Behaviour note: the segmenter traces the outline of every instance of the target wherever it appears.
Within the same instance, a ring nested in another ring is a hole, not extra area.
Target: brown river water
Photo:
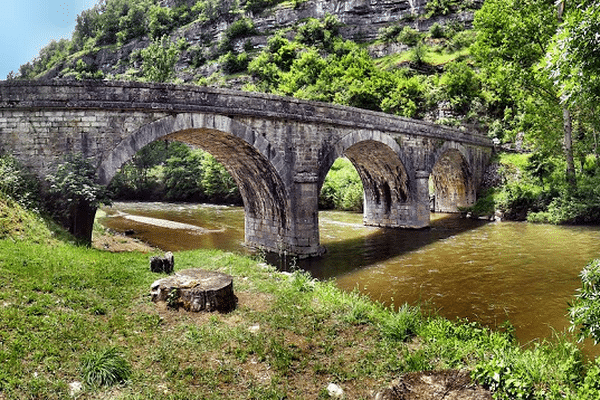
[[[329,250],[322,258],[298,261],[297,265],[320,279],[334,279],[339,287],[345,290],[358,290],[385,304],[423,304],[449,319],[466,318],[494,328],[510,321],[520,342],[525,343],[536,339],[551,338],[554,332],[563,332],[568,326],[567,307],[580,284],[579,273],[589,260],[600,257],[600,226],[559,226],[513,222],[488,222],[466,219],[450,214],[431,214],[431,228],[422,230],[381,229],[362,226],[362,214],[322,210],[319,215],[321,243]],[[216,248],[245,254],[249,252],[242,244],[244,237],[244,213],[242,208],[209,205],[154,203],[117,203],[104,209],[106,216],[98,219],[103,225],[118,232],[134,230],[134,236],[162,249],[171,251],[201,248]]]

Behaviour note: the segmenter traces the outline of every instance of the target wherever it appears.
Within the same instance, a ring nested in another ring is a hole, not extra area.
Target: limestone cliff
[[[288,29],[288,36],[293,37],[295,27],[309,18],[321,19],[328,15],[334,15],[341,24],[340,33],[343,38],[361,42],[371,42],[375,41],[381,28],[392,25],[404,26],[408,25],[420,31],[426,31],[436,22],[442,25],[458,22],[469,27],[473,18],[473,10],[481,6],[483,0],[452,1],[461,5],[454,12],[431,16],[431,10],[427,9],[428,0],[305,0],[307,1],[284,2],[257,12],[248,11],[230,12],[213,21],[205,21],[199,20],[173,30],[169,35],[171,40],[185,39],[185,46],[175,67],[177,79],[184,82],[194,81],[203,76],[208,77],[222,70],[218,60],[219,53],[218,45],[231,25],[240,18],[244,17],[253,21],[253,32],[236,38],[233,42],[234,47],[238,52],[250,49],[258,50],[265,46],[269,38],[276,32],[283,29]],[[63,77],[68,69],[72,70],[79,60],[99,71],[108,79],[135,79],[136,71],[140,70],[142,61],[138,51],[147,47],[152,41],[146,36],[140,39],[135,39],[120,46],[108,46],[91,51],[56,66],[41,77],[46,78]],[[393,43],[386,45],[379,44],[370,46],[371,53],[375,58],[402,50],[402,46]],[[186,0],[165,0],[160,3],[168,7],[174,7]],[[231,87],[240,86],[234,80],[224,84]],[[241,0],[239,10],[244,10],[245,0]],[[188,0],[191,7],[196,0]]]

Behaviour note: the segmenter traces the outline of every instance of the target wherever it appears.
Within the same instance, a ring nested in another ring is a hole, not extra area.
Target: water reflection
[[[364,267],[384,262],[406,253],[413,252],[437,242],[485,225],[485,221],[458,218],[455,214],[432,214],[431,227],[424,229],[388,229],[363,227],[362,222],[362,215],[346,213],[352,217],[354,223],[346,223],[345,229],[335,229],[340,225],[333,222],[344,213],[334,212],[321,213],[321,231],[322,243],[327,247],[327,252],[324,257],[299,261],[299,266],[308,271],[316,278],[325,279],[336,277]],[[358,232],[355,237],[350,237],[344,232],[350,227]]]

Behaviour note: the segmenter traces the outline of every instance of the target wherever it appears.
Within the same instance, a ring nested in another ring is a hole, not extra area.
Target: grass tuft
[[[82,371],[82,377],[85,383],[89,386],[95,388],[102,386],[112,386],[118,383],[126,382],[131,375],[132,371],[130,366],[123,356],[119,349],[115,347],[111,347],[97,351],[90,351],[82,357],[81,367]]]

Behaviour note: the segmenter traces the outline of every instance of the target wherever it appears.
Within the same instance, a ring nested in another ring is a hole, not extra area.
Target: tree
[[[573,331],[579,327],[579,339],[592,338],[596,344],[600,341],[600,260],[594,260],[587,265],[580,273],[582,283],[582,287],[579,289],[574,301],[569,308],[569,314],[571,322],[570,330]]]
[[[92,227],[96,208],[103,204],[111,204],[109,194],[105,187],[96,183],[96,169],[80,154],[66,156],[63,163],[59,165],[54,173],[48,175],[47,179],[49,186],[48,192],[53,215],[63,223],[74,236],[88,244],[91,242]]]
[[[174,72],[174,67],[179,58],[180,52],[177,43],[169,43],[169,39],[168,36],[164,36],[159,40],[155,40],[146,48],[141,51],[141,53],[143,60],[142,70],[145,80],[152,82],[165,82],[170,79]]]
[[[473,46],[472,51],[487,77],[487,84],[494,90],[494,85],[510,83],[514,86],[506,93],[512,98],[508,101],[513,104],[525,114],[533,110],[524,106],[533,103],[546,103],[543,107],[535,109],[534,113],[539,113],[541,109],[549,113],[541,119],[525,117],[531,122],[543,124],[528,126],[530,131],[542,131],[543,135],[537,135],[540,140],[554,140],[555,136],[552,132],[562,125],[563,155],[566,161],[566,177],[570,185],[575,189],[575,172],[573,156],[571,114],[569,109],[561,106],[560,96],[549,77],[541,67],[559,25],[554,0],[532,0],[527,2],[518,0],[488,0],[475,15],[474,26],[477,32],[477,38]],[[561,124],[546,124],[550,120],[562,121]],[[499,93],[506,88],[500,87]]]
[[[554,83],[561,96],[563,103],[567,107],[588,110],[587,114],[592,115],[597,114],[600,100],[600,35],[600,1],[582,1],[575,7],[571,7],[565,14],[564,22],[560,27],[549,51],[547,57],[547,68]],[[598,118],[593,118],[591,122],[595,122]]]

